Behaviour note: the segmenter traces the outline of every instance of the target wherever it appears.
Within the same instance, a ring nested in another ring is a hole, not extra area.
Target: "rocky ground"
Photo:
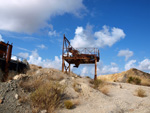
[[[60,108],[55,110],[54,113],[150,113],[150,87],[146,86],[128,84],[128,83],[113,82],[109,82],[105,83],[101,87],[96,89],[93,84],[93,80],[87,77],[80,77],[72,73],[69,75],[61,72],[61,71],[54,69],[50,69],[42,68],[37,66],[31,65],[31,69],[25,74],[21,74],[14,77],[14,80],[11,80],[7,82],[2,83],[1,81],[0,86],[0,113],[31,113],[33,112],[32,105],[29,99],[30,92],[26,90],[22,87],[20,86],[20,82],[25,80],[30,82],[32,87],[32,81],[38,78],[46,78],[43,80],[47,81],[50,80],[57,81],[61,84],[67,86],[65,92],[69,97],[69,101],[70,99],[74,104],[73,108],[72,109]],[[141,97],[137,96],[137,92],[136,92],[140,87],[145,93],[144,97]],[[37,112],[45,113],[48,111],[46,110],[41,110]]]

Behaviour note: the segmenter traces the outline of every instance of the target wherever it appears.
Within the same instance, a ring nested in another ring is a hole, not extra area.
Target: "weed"
[[[108,95],[109,91],[108,87],[104,86],[104,87],[98,89],[103,93],[103,94]]]
[[[146,93],[145,90],[144,90],[140,88],[139,88],[136,90],[137,96],[142,97],[146,97]]]
[[[55,109],[61,106],[62,104],[62,102],[64,95],[65,86],[60,85],[58,82],[54,82],[50,81],[52,82],[46,83],[42,85],[32,93],[30,97],[33,104],[35,106],[41,109],[45,109],[49,111],[50,112],[51,112]]]
[[[73,105],[72,101],[68,100],[67,100],[63,102],[65,103],[64,104],[67,109],[71,109],[73,106]]]
[[[137,85],[141,84],[141,79],[137,77],[129,77],[127,81],[128,83],[137,84]]]

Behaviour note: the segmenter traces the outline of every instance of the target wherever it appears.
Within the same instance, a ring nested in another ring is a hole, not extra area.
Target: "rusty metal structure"
[[[98,79],[97,78],[97,62],[99,62],[100,58],[99,50],[96,48],[78,48],[76,49],[72,47],[69,41],[65,36],[64,34],[63,41],[62,57],[62,72],[69,72],[70,74],[70,65],[73,64],[75,65],[73,66],[79,68],[77,67],[81,64],[95,64],[95,73],[94,80]],[[68,65],[65,64],[69,63],[68,64]]]
[[[12,44],[9,44],[9,42],[5,43],[5,42],[0,41],[0,68],[4,74],[2,76],[2,81],[6,81],[8,77],[9,71],[11,70],[15,71],[19,73],[23,72],[24,70],[28,68],[28,64],[25,63],[19,60],[19,58],[20,58],[22,57],[17,57],[16,55],[17,60],[12,60],[11,58],[12,54],[12,50],[13,46]]]
[[[12,47],[13,47],[11,43],[10,45],[8,41],[8,43],[5,43],[1,41],[0,44],[0,58],[4,58],[6,62],[5,63],[5,74],[3,80],[4,78],[4,81],[7,79],[9,71],[9,65],[11,58],[12,51]]]

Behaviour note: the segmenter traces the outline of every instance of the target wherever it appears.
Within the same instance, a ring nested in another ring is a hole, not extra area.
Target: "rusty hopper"
[[[81,48],[75,49],[71,46],[69,41],[68,40],[65,36],[64,34],[63,43],[62,58],[62,71],[63,73],[65,68],[65,72],[68,72],[68,70],[70,74],[70,65],[73,64],[75,65],[73,66],[79,68],[77,67],[81,64],[95,64],[95,73],[94,80],[98,79],[97,78],[97,61],[98,63],[100,59],[99,50],[96,48]],[[66,67],[65,60],[67,64],[68,62],[68,67],[67,65]]]

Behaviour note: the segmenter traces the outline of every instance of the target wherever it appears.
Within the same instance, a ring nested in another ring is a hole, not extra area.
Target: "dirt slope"
[[[0,113],[31,113],[33,112],[32,105],[28,100],[31,92],[24,88],[20,86],[20,81],[25,81],[26,85],[30,86],[30,90],[32,90],[33,83],[36,79],[38,83],[39,78],[45,81],[46,82],[50,80],[57,81],[62,85],[66,85],[66,89],[64,93],[68,95],[68,98],[65,98],[70,100],[74,103],[74,107],[71,109],[66,109],[65,107],[57,109],[52,113],[150,113],[150,87],[145,86],[135,85],[124,83],[111,82],[107,82],[100,87],[104,89],[103,90],[99,90],[99,86],[96,90],[93,84],[93,80],[87,77],[80,77],[73,73],[69,74],[62,73],[60,70],[38,67],[40,66],[30,65],[31,69],[25,74],[16,75],[13,80],[4,83],[0,83]],[[144,89],[145,94],[143,98],[138,96],[136,92],[140,87],[143,91]],[[37,112],[38,113],[47,113],[48,111],[43,109],[42,110]],[[23,96],[25,98],[27,97],[28,99],[21,100]],[[130,70],[132,71],[128,73],[133,73],[134,75],[134,70]],[[138,72],[143,76],[145,76],[142,72]]]
[[[142,81],[141,80],[142,83],[146,82],[144,83],[148,82],[146,83],[150,82],[150,74],[148,73],[146,73],[137,69],[133,68],[130,69],[130,70],[119,73],[112,74],[106,75],[104,75],[98,76],[98,79],[102,79],[108,81],[115,82],[113,81],[120,82],[127,82],[127,79],[130,77],[137,77],[141,79]]]

